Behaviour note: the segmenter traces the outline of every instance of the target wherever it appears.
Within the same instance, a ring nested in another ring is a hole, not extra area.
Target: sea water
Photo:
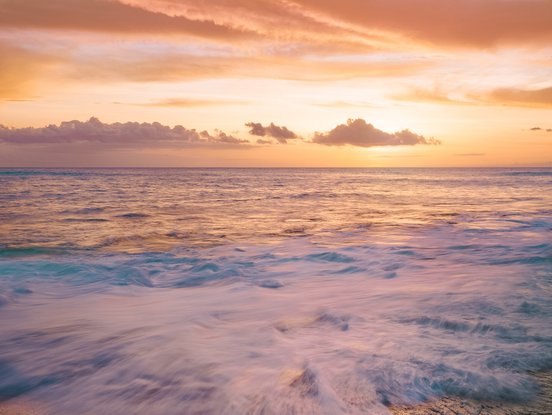
[[[31,400],[54,414],[148,414],[387,414],[391,405],[416,404],[447,395],[478,400],[527,402],[537,393],[530,372],[552,369],[552,169],[0,169],[0,401]]]

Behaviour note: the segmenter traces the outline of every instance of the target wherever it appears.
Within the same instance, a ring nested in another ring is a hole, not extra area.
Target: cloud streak
[[[552,28],[548,19],[552,14],[552,3],[548,0],[346,0],[337,2],[333,0],[231,0],[126,0],[148,9],[187,16],[191,18],[213,18],[229,27],[247,27],[266,38],[277,39],[281,37],[312,44],[321,39],[325,42],[331,39],[345,43],[376,47],[405,41],[442,46],[478,48],[488,48],[503,44],[546,43],[552,40]]]
[[[405,93],[393,95],[389,97],[401,101],[454,105],[497,105],[519,107],[543,108],[552,107],[552,87],[548,87],[539,89],[526,89],[507,87],[502,87],[489,90],[485,92],[472,92],[458,98],[452,98],[442,91],[438,90],[413,89]]]
[[[533,127],[528,130],[530,131],[537,131],[548,132],[552,132],[552,128],[548,128],[544,129],[546,128],[537,127]]]
[[[341,146],[348,145],[360,147],[401,146],[405,145],[408,146],[421,144],[426,145],[437,145],[441,142],[433,138],[427,138],[409,131],[408,129],[393,133],[387,133],[376,128],[362,119],[349,119],[346,124],[341,124],[330,131],[325,133],[315,133],[312,142],[315,143],[330,146]]]
[[[142,103],[131,103],[117,102],[117,104],[126,105],[130,105],[150,107],[173,107],[188,108],[205,107],[218,106],[241,105],[245,105],[250,103],[249,101],[239,100],[210,99],[189,98],[168,98],[170,99],[165,99]]]
[[[278,79],[317,82],[345,79],[378,77],[387,78],[420,72],[429,66],[427,62],[351,62],[316,61],[299,58],[239,55],[225,56],[195,55],[181,51],[166,49],[156,50],[154,46],[145,48],[107,45],[92,47],[93,53],[79,53],[79,43],[66,43],[50,48],[48,35],[45,44],[34,45],[0,39],[0,99],[18,99],[32,97],[38,89],[44,92],[70,90],[79,85],[137,83],[198,81],[196,80],[237,78],[246,79]],[[151,106],[184,107],[217,105],[223,101],[176,98],[151,102]],[[227,100],[224,104],[235,104],[237,100]]]
[[[552,87],[546,87],[548,88],[536,89],[528,89],[506,88],[495,89],[488,95],[489,101],[506,105],[530,106],[543,107],[552,107]]]
[[[476,0],[345,0],[337,2],[330,0],[294,0],[293,3],[298,4],[314,13],[345,22],[360,28],[392,32],[408,38],[437,45],[446,45],[467,47],[486,48],[505,43],[516,44],[527,42],[540,42],[544,44],[552,40],[552,26],[549,19],[552,14],[552,2],[545,0],[488,0],[484,1]]]
[[[64,30],[116,33],[139,34],[182,34],[222,40],[239,39],[251,37],[251,33],[237,28],[232,28],[217,24],[209,20],[193,20],[183,16],[171,16],[164,14],[110,0],[0,0],[0,28]]]
[[[246,147],[249,142],[217,130],[214,135],[204,131],[199,132],[194,129],[188,129],[180,125],[171,128],[156,122],[152,123],[143,123],[133,122],[106,124],[93,117],[84,122],[74,120],[40,128],[10,128],[0,125],[0,143],[21,146],[37,145],[42,146],[89,144],[99,149],[108,148],[171,148],[194,147]]]

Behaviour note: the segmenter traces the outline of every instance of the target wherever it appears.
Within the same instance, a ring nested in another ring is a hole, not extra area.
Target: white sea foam
[[[120,217],[121,205],[112,193],[108,203],[83,211],[82,215],[110,215],[110,221],[120,221],[137,236],[113,235],[109,243],[97,244],[98,234],[62,241],[63,230],[50,226],[57,243],[39,243],[41,236],[19,231],[16,244],[6,237],[0,255],[0,401],[23,396],[42,401],[55,414],[333,414],[388,413],[388,405],[418,403],[433,397],[452,395],[476,399],[523,402],[533,397],[536,388],[527,371],[552,369],[552,219],[547,204],[550,193],[538,189],[546,175],[531,175],[522,189],[507,196],[493,194],[496,188],[517,179],[517,175],[492,173],[494,179],[480,177],[492,196],[468,207],[461,205],[474,185],[461,177],[463,191],[446,199],[439,192],[440,208],[422,206],[423,194],[417,194],[405,221],[394,211],[398,197],[357,207],[358,195],[333,198],[337,211],[341,202],[347,212],[321,211],[319,190],[303,192],[317,197],[299,208],[291,197],[278,208],[291,212],[293,207],[299,209],[298,222],[308,227],[302,234],[289,235],[282,231],[266,237],[264,220],[274,227],[275,210],[263,216],[252,201],[252,217],[242,223],[219,219],[221,212],[209,212],[210,227],[202,215],[202,227],[189,239],[189,226],[179,229],[176,220],[191,215],[189,210],[176,216],[169,226],[182,237],[167,245],[164,230],[153,227],[157,208],[149,207],[142,216]],[[317,182],[359,181],[359,172],[317,172],[308,187]],[[433,182],[443,186],[441,170],[417,178],[429,202]],[[382,210],[373,226],[359,226],[359,214],[373,211],[375,205]],[[298,174],[304,183],[304,173],[292,173],[277,180],[294,186]],[[78,215],[79,206],[66,206],[59,215]],[[71,175],[57,175],[58,187],[74,179]],[[15,211],[9,225],[16,229],[20,220]],[[44,176],[35,174],[21,180],[42,180]],[[229,235],[222,243],[216,238],[219,232]],[[69,222],[74,233],[82,226]],[[126,212],[142,212],[133,205]],[[415,180],[403,172],[404,179]]]

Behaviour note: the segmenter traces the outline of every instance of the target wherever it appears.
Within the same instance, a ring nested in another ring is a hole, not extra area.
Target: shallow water
[[[533,397],[537,389],[527,371],[552,369],[552,169],[308,169],[81,169],[77,170],[0,170],[0,401],[25,397],[42,403],[55,414],[323,414],[388,413],[388,405],[413,404],[445,395],[487,400],[525,402]]]

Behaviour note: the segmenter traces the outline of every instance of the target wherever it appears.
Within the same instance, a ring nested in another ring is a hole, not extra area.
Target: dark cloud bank
[[[204,131],[199,132],[194,129],[188,129],[179,125],[172,128],[156,122],[152,123],[143,123],[133,122],[106,124],[93,117],[84,122],[75,121],[62,122],[59,126],[51,125],[40,128],[10,128],[0,125],[0,143],[23,145],[41,145],[74,144],[82,143],[95,144],[104,147],[141,147],[145,148],[156,147],[164,148],[169,147],[233,146],[244,146],[250,142],[237,138],[217,130],[214,135]]]
[[[127,122],[107,124],[94,117],[84,122],[74,120],[39,128],[11,128],[0,125],[0,144],[22,147],[47,147],[68,149],[86,148],[86,151],[99,151],[113,149],[198,148],[249,148],[253,146],[248,140],[240,139],[216,129],[213,134],[206,131],[198,131],[181,126],[169,127],[156,122],[150,123]],[[376,128],[362,119],[351,119],[346,122],[325,133],[315,133],[311,141],[304,142],[329,146],[342,146],[346,145],[364,147],[411,145],[423,144],[428,145],[441,144],[438,140],[419,135],[407,130],[391,133],[387,133]],[[265,127],[260,123],[250,122],[244,125],[250,128],[249,134],[259,137],[257,144],[272,144],[275,140],[285,145],[291,139],[303,139],[288,128],[271,123]]]

